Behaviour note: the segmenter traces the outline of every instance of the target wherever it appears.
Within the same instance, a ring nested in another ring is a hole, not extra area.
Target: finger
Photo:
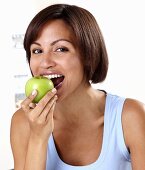
[[[56,93],[56,89],[54,88],[53,90],[48,92],[39,102],[37,105],[37,111],[40,115],[41,113],[44,109],[47,104],[47,102],[48,104],[50,100],[54,97]]]
[[[46,121],[47,117],[50,113],[50,109],[51,110],[53,105],[55,105],[53,104],[57,102],[55,101],[59,98],[55,95],[45,107],[45,108],[41,114],[40,113],[39,119],[42,121]]]
[[[36,106],[36,104],[34,103],[30,103],[29,106],[30,109],[34,109]]]
[[[30,103],[32,103],[32,102],[36,96],[37,94],[37,90],[33,90],[33,91],[30,96],[27,97],[21,104],[21,108],[26,112],[30,110],[30,106],[29,108]]]
[[[50,121],[51,120],[53,122],[54,108],[55,110],[56,101],[55,101],[50,109],[49,114],[46,115],[46,122]]]
[[[37,104],[33,110],[31,107],[31,113],[30,111],[30,107],[26,105],[24,106],[27,108],[24,108],[26,113],[30,112],[29,116],[33,117],[33,119],[35,119],[39,117],[42,113],[45,108],[45,107],[47,104],[48,103],[49,103],[56,93],[56,89],[52,89],[54,90],[48,92]],[[30,104],[29,102],[28,104]]]

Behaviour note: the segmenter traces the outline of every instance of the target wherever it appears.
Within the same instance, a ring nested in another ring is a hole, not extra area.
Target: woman
[[[32,102],[37,95],[37,91],[33,91],[31,95],[22,102],[21,109],[17,111],[12,117],[11,130],[11,143],[14,160],[15,170],[97,170],[127,170],[131,169],[136,170],[145,170],[145,105],[140,102],[133,99],[125,98],[110,94],[101,90],[96,90],[92,88],[91,83],[97,83],[102,82],[106,78],[108,67],[108,59],[105,44],[99,27],[95,19],[90,12],[80,7],[63,4],[56,4],[48,7],[39,12],[31,21],[27,29],[24,40],[24,46],[32,75],[35,76],[39,75],[51,78],[54,83],[55,87],[52,91],[47,93],[37,105]]]

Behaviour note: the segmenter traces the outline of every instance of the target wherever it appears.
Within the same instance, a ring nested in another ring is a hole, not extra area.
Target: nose
[[[47,68],[47,69],[50,68],[54,67],[56,64],[56,63],[53,56],[52,55],[47,53],[45,55],[43,52],[42,58],[40,62],[40,67]]]

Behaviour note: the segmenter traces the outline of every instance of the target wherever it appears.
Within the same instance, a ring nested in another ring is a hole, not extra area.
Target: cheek
[[[74,69],[72,70],[78,74],[83,74],[83,66],[81,62],[78,58],[75,58],[73,62],[72,60],[72,68],[70,69]]]
[[[84,73],[83,66],[79,59],[78,58],[74,58],[76,59],[70,61],[69,59],[67,66],[68,71],[68,75],[69,73],[75,77],[77,77],[77,79],[82,80],[84,76]]]
[[[33,74],[33,75],[37,75],[38,65],[37,67],[37,62],[35,62],[35,60],[30,59],[30,69]]]

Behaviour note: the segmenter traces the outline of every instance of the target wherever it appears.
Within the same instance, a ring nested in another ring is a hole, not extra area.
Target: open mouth
[[[49,78],[53,83],[55,88],[57,89],[61,86],[64,79],[64,76],[60,74],[53,74],[51,75],[45,75],[45,77]]]

